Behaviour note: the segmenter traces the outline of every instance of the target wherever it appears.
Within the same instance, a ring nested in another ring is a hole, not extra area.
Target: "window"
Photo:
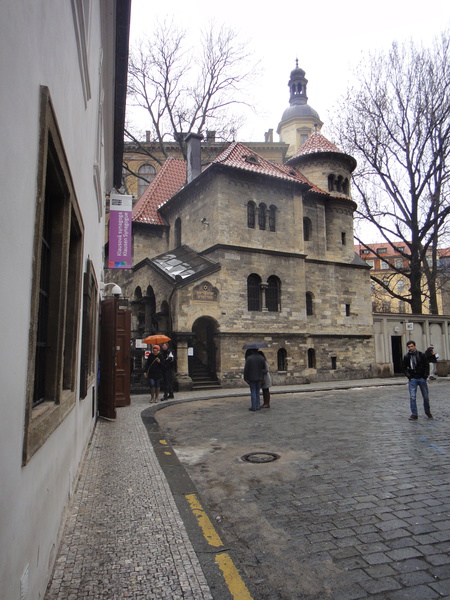
[[[174,247],[177,248],[181,246],[182,245],[181,240],[181,219],[178,217],[175,222],[174,229]]]
[[[341,232],[341,241],[342,245],[346,245],[346,232]]]
[[[277,353],[277,370],[283,372],[287,371],[287,353],[286,349],[282,348],[280,348]]]
[[[349,195],[349,181],[346,177],[343,183],[343,193],[347,195]]]
[[[387,248],[379,248],[378,253],[381,254],[386,254],[387,252]]]
[[[154,179],[155,175],[155,169],[152,165],[148,164],[144,164],[139,168],[138,173],[138,192],[139,198],[143,194],[148,187],[149,183]]]
[[[380,269],[384,270],[388,270],[390,267],[389,263],[386,262],[382,260],[380,262]]]
[[[405,288],[405,281],[403,280],[399,280],[397,283],[397,288],[398,292],[403,292]]]
[[[351,315],[351,305],[349,304],[345,304],[345,314],[347,317]]]
[[[334,186],[335,178],[334,174],[329,174],[328,177],[328,191],[330,191],[330,192],[334,190]]]
[[[309,348],[307,352],[308,364],[308,368],[313,369],[317,368],[316,367],[316,356],[315,351],[313,348]]]
[[[274,204],[269,207],[269,230],[273,232],[276,231],[276,214],[277,208]]]
[[[266,306],[269,311],[276,312],[280,310],[280,280],[275,276],[270,276],[268,279],[268,286],[266,289]]]
[[[82,337],[81,366],[80,364],[80,398],[85,398],[87,394],[89,386],[95,381],[96,370],[95,349],[95,345],[98,317],[97,309],[98,303],[98,287],[92,262],[88,258],[87,269],[84,275],[83,292],[83,314]]]
[[[366,262],[365,260],[366,264],[372,268],[374,267],[374,260],[366,260]]]
[[[258,274],[253,274],[248,277],[247,282],[248,311],[262,311],[261,292],[261,279]]]
[[[303,237],[304,241],[309,241],[311,240],[312,230],[312,225],[311,221],[308,217],[304,217],[306,218],[303,218]]]
[[[259,229],[261,230],[265,230],[266,228],[266,217],[267,207],[265,203],[261,203],[259,206],[259,215],[258,213],[259,221]]]
[[[35,234],[29,346],[30,350],[29,362],[30,366],[27,387],[29,393],[27,398],[23,458],[25,464],[63,420],[76,400],[82,272],[83,226],[68,164],[47,87],[41,87],[40,127]],[[93,358],[95,302],[86,302],[86,324],[84,342],[88,352],[88,362],[83,370],[89,379],[90,369],[95,369]],[[96,285],[92,267],[88,268],[90,290],[85,289],[93,301],[96,295]]]
[[[396,258],[394,263],[396,268],[398,269],[402,269],[403,267],[403,259],[401,258]]]
[[[406,311],[406,305],[405,301],[399,301],[398,308],[400,313],[405,313]]]
[[[255,224],[256,206],[254,202],[250,200],[247,205],[247,224],[248,228],[255,228]]]
[[[306,312],[307,316],[310,316],[314,314],[313,298],[313,294],[310,292],[306,292]]]
[[[337,368],[337,357],[335,356],[331,356],[331,368],[332,370],[336,370]]]

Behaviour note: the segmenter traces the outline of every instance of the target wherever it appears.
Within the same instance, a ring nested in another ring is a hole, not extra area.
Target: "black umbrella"
[[[253,342],[244,344],[243,348],[244,350],[249,349],[255,349],[264,348],[268,348],[268,346],[265,342],[259,341],[255,342]]]

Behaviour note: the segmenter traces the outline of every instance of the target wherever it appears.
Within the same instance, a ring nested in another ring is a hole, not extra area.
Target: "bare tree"
[[[421,314],[424,297],[428,298],[432,315],[438,313],[437,292],[440,274],[437,249],[448,242],[447,218],[450,213],[449,183],[450,175],[450,33],[446,30],[428,49],[410,42],[401,46],[394,43],[388,52],[370,56],[361,63],[356,72],[357,85],[351,88],[341,100],[337,111],[338,119],[333,125],[333,131],[341,146],[358,160],[358,168],[354,177],[355,199],[359,204],[358,216],[375,226],[380,238],[396,247],[404,247],[400,252],[409,268],[397,268],[392,264],[391,269],[409,279],[409,288],[403,297],[384,286],[386,291],[410,304],[413,313]],[[356,236],[358,243],[365,245],[371,241]],[[382,288],[383,281],[373,278]]]
[[[226,141],[234,139],[242,118],[233,114],[232,108],[243,103],[243,84],[249,82],[255,70],[249,66],[250,55],[244,43],[239,43],[236,32],[226,27],[218,29],[211,25],[208,31],[199,34],[198,44],[193,48],[188,48],[187,32],[175,26],[173,22],[158,24],[152,35],[131,52],[129,63],[128,93],[130,105],[144,108],[148,115],[151,141],[158,143],[158,149],[165,158],[168,154],[165,142],[172,141],[179,145],[182,155],[186,158],[184,139],[187,132],[204,133],[206,129],[214,130],[218,138]],[[128,138],[138,145],[137,137],[127,130]],[[160,163],[160,156],[150,153],[149,157]],[[139,151],[149,154],[149,150],[141,144]]]

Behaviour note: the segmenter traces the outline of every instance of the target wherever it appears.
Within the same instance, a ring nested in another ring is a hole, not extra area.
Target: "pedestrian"
[[[263,357],[265,362],[266,373],[264,375],[262,380],[261,387],[263,395],[264,404],[260,408],[270,408],[270,389],[272,382],[268,364],[265,356],[263,352],[259,351],[259,355]]]
[[[147,359],[144,370],[144,374],[148,379],[151,396],[150,403],[154,403],[158,401],[161,381],[163,377],[163,369],[161,360],[160,347],[159,345],[154,345],[150,354]]]
[[[266,372],[265,361],[263,357],[259,355],[257,349],[251,349],[245,361],[244,374],[244,379],[250,388],[251,400],[251,406],[248,410],[253,411],[260,410],[260,392],[262,379]]]
[[[409,381],[408,385],[409,389],[411,414],[408,420],[418,420],[418,414],[416,401],[417,387],[420,388],[423,399],[424,412],[429,419],[433,418],[430,409],[428,387],[426,382],[429,372],[429,364],[424,353],[417,350],[415,342],[411,340],[406,343],[408,350],[403,359],[403,370]]]
[[[161,346],[161,358],[163,370],[163,382],[164,394],[161,400],[174,399],[173,386],[173,372],[175,361],[174,354],[170,349],[168,343],[162,343]]]
[[[431,344],[427,349],[425,352],[425,356],[429,364],[429,368],[430,372],[429,377],[430,380],[435,380],[436,378],[435,373],[436,375],[436,369],[437,359],[439,358],[439,354],[435,353],[434,348],[435,347]]]

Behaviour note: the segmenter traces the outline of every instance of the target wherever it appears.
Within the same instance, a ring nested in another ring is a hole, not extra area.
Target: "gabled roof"
[[[184,160],[173,158],[168,158],[163,165],[140,198],[133,209],[132,216],[133,222],[161,225],[165,224],[157,209],[183,187],[186,182],[186,164]]]
[[[267,176],[287,181],[304,184],[309,187],[314,188],[313,184],[307,180],[304,176],[291,167],[271,162],[254,152],[246,146],[239,142],[232,142],[229,147],[210,163],[209,168],[214,165],[220,165]],[[318,187],[315,191],[323,192]]]

